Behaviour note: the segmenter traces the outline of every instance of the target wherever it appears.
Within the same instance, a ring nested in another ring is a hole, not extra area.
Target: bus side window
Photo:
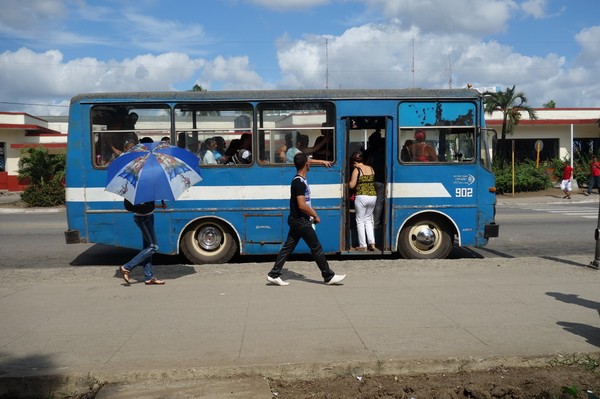
[[[178,147],[185,148],[199,156],[201,167],[219,167],[251,163],[253,159],[253,152],[252,131],[254,122],[252,105],[247,103],[194,103],[190,104],[179,104],[175,109],[175,129]]]
[[[258,125],[259,163],[265,165],[293,165],[293,156],[298,152],[303,152],[313,159],[334,161],[335,146],[333,122],[327,122],[335,120],[334,106],[327,102],[294,102],[292,103],[266,103],[258,105]]]

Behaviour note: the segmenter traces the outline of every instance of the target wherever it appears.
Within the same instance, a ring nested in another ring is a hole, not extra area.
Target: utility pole
[[[450,54],[448,57],[449,69],[449,89],[452,89],[452,66],[450,58]]]
[[[414,36],[412,36],[412,64],[411,68],[412,74],[412,86],[414,89],[415,85],[415,60],[414,49],[415,47]]]
[[[326,52],[326,62],[325,79],[325,89],[328,89],[328,39],[327,37],[325,42]]]

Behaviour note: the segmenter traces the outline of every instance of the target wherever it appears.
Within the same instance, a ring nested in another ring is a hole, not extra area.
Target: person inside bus
[[[401,159],[401,161],[406,162],[411,162],[412,160],[412,154],[411,156],[412,151],[411,148],[413,144],[413,140],[409,139],[407,139],[402,147],[400,155]]]
[[[217,162],[215,156],[215,152],[217,145],[216,140],[213,138],[207,138],[203,146],[205,148],[205,152],[203,157],[202,159],[202,163],[205,164],[211,165],[212,164],[217,164]]]
[[[241,147],[241,143],[240,139],[232,139],[223,156],[221,159],[221,163],[229,165],[231,165],[235,164],[233,160],[234,155],[239,151]]]
[[[294,133],[292,132],[286,132],[284,138],[285,143],[278,150],[278,161],[281,163],[286,163],[286,154],[289,149],[293,147],[294,147]]]
[[[292,163],[295,155],[300,152],[308,155],[314,153],[316,146],[312,148],[308,147],[309,139],[308,135],[298,133],[296,137],[296,146],[292,147],[286,151],[286,163]],[[309,157],[308,161],[310,165],[322,165],[327,167],[331,167],[331,162],[326,160],[316,159]]]
[[[290,213],[288,218],[289,232],[287,238],[278,255],[272,268],[267,275],[267,282],[280,286],[286,286],[290,283],[281,279],[283,266],[296,247],[301,238],[311,250],[313,258],[321,272],[322,277],[327,285],[338,285],[345,279],[346,275],[338,275],[330,268],[321,244],[316,233],[315,225],[320,223],[320,217],[311,205],[311,194],[307,179],[307,174],[309,170],[308,158],[306,154],[299,152],[294,157],[294,164],[296,168],[296,174],[290,184]]]
[[[374,169],[375,177],[374,184],[376,192],[377,198],[373,215],[373,224],[375,229],[379,228],[381,224],[383,211],[385,202],[385,167],[386,163],[385,146],[385,140],[381,137],[381,129],[377,129],[369,136],[367,149],[363,153],[363,157],[365,164],[370,166]]]
[[[349,188],[355,190],[355,211],[357,230],[359,245],[354,249],[358,251],[374,251],[376,248],[375,243],[373,214],[377,199],[377,195],[374,183],[375,179],[375,170],[370,166],[363,163],[363,155],[359,152],[354,152],[350,158],[350,162],[354,169],[353,169],[349,183]]]
[[[412,153],[411,153],[413,161],[418,162],[434,162],[438,161],[438,157],[434,148],[425,142],[426,136],[426,132],[422,129],[418,129],[415,133],[415,141],[411,147]]]
[[[313,158],[319,160],[333,161],[333,129],[321,129],[321,135],[315,140],[315,144],[313,154]],[[328,125],[324,122],[321,127],[325,127]]]
[[[132,139],[128,139],[125,141],[124,150],[123,152],[127,152],[128,151],[132,148],[137,144],[136,140]]]
[[[108,164],[109,163],[124,152],[125,142],[128,140],[134,140],[137,142],[138,136],[133,132],[126,132],[123,130],[133,130],[138,119],[138,114],[134,112],[128,114],[124,113],[125,111],[119,110],[111,115],[111,117],[107,125],[107,132],[102,133],[102,153],[104,161]]]
[[[222,163],[221,159],[225,152],[225,139],[221,136],[215,136],[214,138],[216,142],[216,147],[214,151],[213,152],[217,163]]]
[[[233,163],[238,164],[250,164],[252,161],[252,137],[250,133],[243,133],[240,138],[240,144],[241,148],[232,156]]]

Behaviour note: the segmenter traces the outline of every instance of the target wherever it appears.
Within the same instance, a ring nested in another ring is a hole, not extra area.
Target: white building
[[[33,147],[43,146],[51,153],[65,153],[67,144],[67,117],[55,118],[40,118],[25,113],[9,112],[0,112],[0,190],[21,191],[24,187],[17,178],[18,163],[22,150]]]

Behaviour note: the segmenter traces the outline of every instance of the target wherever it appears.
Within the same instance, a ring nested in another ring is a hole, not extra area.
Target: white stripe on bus
[[[266,200],[289,199],[289,185],[247,186],[203,186],[199,185],[191,188],[179,197],[177,201],[214,200]],[[393,183],[387,187],[391,198],[448,198],[452,196],[441,183]],[[66,190],[66,202],[101,202],[122,201],[121,197],[106,191],[102,187],[88,188],[72,188]],[[316,199],[330,199],[341,198],[343,185],[339,184],[311,184],[311,196]]]

